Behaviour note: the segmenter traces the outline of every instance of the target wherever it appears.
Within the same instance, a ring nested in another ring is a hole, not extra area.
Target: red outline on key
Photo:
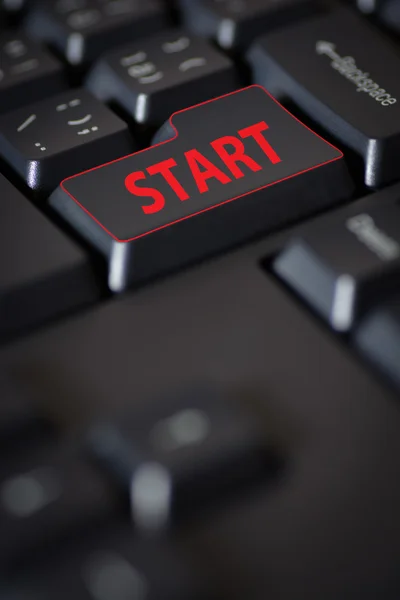
[[[343,152],[327,141],[302,122],[283,106],[263,87],[259,85],[252,85],[247,87],[198,104],[176,112],[172,114],[169,120],[171,126],[175,133],[174,137],[154,145],[150,147],[103,164],[69,177],[62,181],[60,185],[63,191],[111,237],[118,243],[128,243],[198,215],[228,203],[282,182],[320,167],[342,159],[344,155]],[[173,123],[173,118],[177,115],[189,111],[217,100],[237,94],[252,88],[260,88],[277,104],[294,119],[324,142],[330,146],[340,154],[340,156],[283,178],[247,192],[201,210],[197,212],[183,217],[129,239],[123,240],[119,239],[113,234],[70,193],[64,186],[67,181],[112,164],[171,142],[178,138],[179,133]]]

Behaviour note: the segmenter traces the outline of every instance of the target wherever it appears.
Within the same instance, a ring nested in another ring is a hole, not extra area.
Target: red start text
[[[211,142],[211,146],[228,169],[230,176],[221,170],[196,149],[192,149],[184,153],[184,157],[191,172],[200,194],[208,192],[209,188],[207,183],[208,179],[215,179],[225,185],[236,179],[244,178],[243,165],[253,172],[262,170],[261,166],[245,152],[245,146],[241,140],[252,137],[273,165],[281,162],[280,157],[267,141],[263,134],[269,127],[265,122],[261,121],[249,127],[239,130],[237,136],[227,136],[221,137]],[[184,201],[189,200],[189,195],[173,173],[173,169],[178,166],[174,158],[170,158],[146,168],[147,174],[143,171],[137,171],[128,175],[125,180],[125,186],[130,193],[138,197],[150,198],[154,201],[150,204],[141,207],[145,214],[153,214],[162,210],[165,205],[165,197],[160,191],[152,187],[139,186],[137,183],[158,174],[162,176],[179,200]]]

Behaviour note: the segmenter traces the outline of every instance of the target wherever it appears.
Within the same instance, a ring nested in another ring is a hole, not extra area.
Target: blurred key
[[[50,205],[108,259],[108,283],[111,290],[120,292],[131,284],[176,268],[228,248],[261,232],[270,230],[319,208],[333,204],[351,195],[352,187],[341,152],[304,126],[281,106],[262,88],[254,86],[174,114],[171,121],[162,129],[156,139],[159,143],[148,149],[64,181],[50,198]]]
[[[185,24],[194,32],[202,36],[215,38],[222,48],[229,50],[246,47],[251,41],[264,32],[312,13],[317,4],[311,0],[283,0],[279,1],[273,0],[179,0],[183,12]]]
[[[27,0],[1,0],[0,6],[5,12],[13,14],[17,14],[21,12],[26,5],[27,4]]]
[[[217,51],[208,43],[181,30],[171,30],[122,48],[104,57],[96,64],[87,81],[87,86],[97,98],[103,101],[119,103],[139,124],[162,124],[172,113],[191,105],[234,90],[237,84],[233,63]]]
[[[136,526],[147,532],[163,530],[175,519],[197,510],[210,501],[227,492],[232,492],[253,480],[262,479],[274,463],[270,450],[270,442],[255,419],[243,409],[228,401],[218,392],[205,386],[178,394],[172,398],[163,398],[156,404],[150,405],[147,414],[128,414],[119,422],[94,425],[88,436],[89,445],[93,454],[125,489],[129,495],[133,519]]]
[[[364,13],[367,14],[374,13],[378,8],[382,6],[385,1],[386,0],[356,0],[356,4],[359,10]]]
[[[11,335],[43,322],[67,311],[100,298],[100,291],[88,256],[73,242],[44,216],[0,174],[0,341]]]
[[[384,302],[377,304],[364,319],[356,330],[353,340],[359,351],[385,374],[390,378],[395,385],[400,389],[400,295],[397,294]],[[400,291],[400,278],[397,288]]]
[[[136,0],[61,0],[57,2],[50,0],[43,0],[34,6],[28,17],[26,27],[31,35],[57,48],[71,65],[79,65],[95,59],[112,47],[159,31],[165,24],[166,20],[164,3],[160,0],[146,0],[141,2]]]
[[[248,56],[253,69],[254,80],[272,90],[290,96],[301,108],[344,143],[361,154],[365,162],[365,182],[367,186],[378,187],[400,178],[400,81],[397,75],[400,67],[400,56],[394,46],[375,28],[362,17],[346,9],[339,9],[320,17],[311,18],[262,37],[253,46]]]
[[[27,9],[28,1],[26,0],[0,0],[0,31],[3,24],[6,29],[11,27],[15,28],[20,26]],[[31,5],[30,1],[29,5]]]
[[[53,94],[63,89],[66,85],[63,78],[63,72],[61,63],[42,47],[19,33],[3,33],[0,37],[0,113],[10,110]]]
[[[7,114],[0,118],[0,154],[21,177],[30,188],[42,194],[50,194],[63,179],[82,170],[87,169],[127,154],[132,150],[133,144],[126,124],[86,90],[71,90]]]
[[[400,204],[397,195],[394,200],[385,198],[383,194],[371,199],[370,208],[360,211],[352,207],[321,218],[311,225],[305,228],[301,236],[292,240],[274,263],[275,272],[329,322],[332,327],[339,331],[348,331],[363,312],[390,289],[400,288]]]
[[[97,471],[81,459],[76,453],[60,450],[59,445],[45,444],[32,447],[26,444],[26,455],[20,453],[17,458],[8,457],[0,462],[0,571],[12,568],[37,550],[51,549],[70,536],[84,534],[94,527],[106,522],[122,510],[122,504],[117,496]]]
[[[193,574],[191,569],[172,545],[165,543],[152,544],[134,538],[128,524],[116,523],[115,527],[100,528],[95,536],[83,536],[74,544],[70,544],[32,569],[17,573],[12,581],[4,581],[0,588],[0,600],[208,600],[207,585],[200,577]]]

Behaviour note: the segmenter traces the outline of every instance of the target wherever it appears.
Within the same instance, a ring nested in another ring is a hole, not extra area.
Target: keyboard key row
[[[82,171],[131,153],[135,148],[135,142],[128,131],[128,125],[85,89],[69,90],[41,101],[8,113],[0,117],[0,154],[20,176],[28,187],[42,195],[49,195],[64,178]],[[142,44],[128,46],[102,60],[90,75],[87,85],[100,100],[119,104],[140,124],[160,125],[175,111],[233,90],[238,86],[233,63],[200,39],[186,36],[184,32],[172,31],[146,41]],[[15,85],[11,85],[10,102],[14,94],[22,91]],[[40,90],[40,79],[36,77],[31,83]],[[16,48],[17,40],[12,40]]]

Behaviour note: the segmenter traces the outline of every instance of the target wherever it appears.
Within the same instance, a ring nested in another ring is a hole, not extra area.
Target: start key
[[[132,283],[184,265],[232,246],[262,232],[266,232],[350,197],[352,186],[341,152],[309,129],[286,110],[262,87],[253,86],[174,114],[157,136],[158,145],[64,180],[50,198],[50,205],[97,249],[108,258],[108,285],[115,293],[124,290]]]

